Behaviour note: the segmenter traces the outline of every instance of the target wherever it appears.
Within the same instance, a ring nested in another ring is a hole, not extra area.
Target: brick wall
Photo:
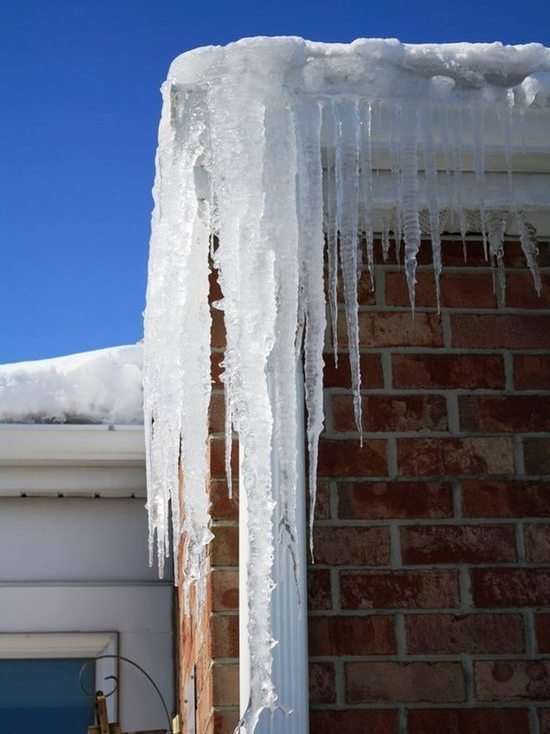
[[[365,272],[360,282],[364,426],[364,447],[360,448],[354,425],[346,352],[341,353],[338,371],[327,354],[326,375],[326,430],[320,445],[320,486],[315,533],[316,562],[309,573],[311,734],[332,734],[336,728],[348,734],[424,734],[430,730],[455,734],[550,734],[550,334],[550,248],[541,247],[544,288],[538,299],[516,242],[506,244],[507,292],[505,304],[493,293],[492,278],[479,241],[469,240],[467,265],[463,258],[461,241],[444,242],[441,315],[435,308],[428,242],[421,249],[415,318],[410,315],[403,275],[394,261],[376,268],[374,293]],[[197,678],[200,733],[230,734],[238,716],[238,557],[237,498],[228,502],[223,474],[223,405],[218,378],[224,328],[219,311],[214,311],[214,375],[216,380],[212,416],[212,496],[216,538],[212,547],[211,604]]]
[[[346,365],[336,371],[327,357],[326,430],[322,441],[319,475],[323,482],[315,532],[316,562],[310,573],[311,732],[327,734],[338,727],[347,734],[422,734],[432,731],[472,734],[489,730],[496,734],[550,733],[550,473],[550,269],[545,267],[543,296],[537,298],[517,243],[506,244],[507,292],[504,303],[495,293],[479,240],[468,242],[468,261],[465,265],[460,241],[444,242],[441,315],[436,311],[428,242],[423,246],[417,286],[417,311],[414,320],[409,312],[403,275],[393,263],[376,267],[374,293],[365,273],[361,280],[361,336],[363,371],[364,449],[359,448]],[[550,265],[548,246],[542,247],[541,264]]]

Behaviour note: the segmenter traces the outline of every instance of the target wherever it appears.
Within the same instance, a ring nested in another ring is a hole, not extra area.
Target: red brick
[[[321,439],[319,449],[319,458],[318,475],[324,477],[344,477],[383,476],[387,475],[386,441],[379,439],[368,439],[361,448],[358,440],[337,440]]]
[[[334,664],[330,663],[324,663],[316,662],[309,664],[309,699],[311,703],[318,704],[327,704],[334,703],[336,699],[336,694]]]
[[[345,565],[384,565],[389,563],[390,557],[389,537],[387,528],[379,527],[330,527],[325,526],[314,529],[314,554],[315,562],[319,564],[329,564],[334,566]]]
[[[478,700],[484,701],[544,700],[550,698],[550,662],[541,660],[534,661],[501,660],[476,662],[474,666],[476,695]]]
[[[525,470],[527,474],[535,475],[540,474],[550,474],[550,438],[527,438],[523,440],[524,452]]]
[[[550,430],[550,396],[459,396],[460,427],[462,431],[481,432],[538,432]]]
[[[224,357],[223,353],[217,352],[211,352],[211,366],[212,388],[217,389],[223,388],[223,384],[221,381],[221,374],[223,370],[221,364]]]
[[[471,570],[473,599],[476,607],[516,607],[539,606],[550,604],[550,569],[523,569],[507,568],[505,569],[475,569]]]
[[[378,616],[356,617],[338,617],[334,616],[328,617],[315,616],[309,618],[309,656],[369,655],[378,654],[391,654],[395,652],[395,641],[393,621],[391,617]]]
[[[461,240],[442,239],[442,245],[441,250],[442,262],[444,266],[453,266],[464,267],[465,265],[472,266],[480,266],[487,267],[489,263],[485,255],[481,239],[467,238],[465,246]],[[430,240],[423,240],[420,250],[418,260],[419,264],[431,264],[433,259],[432,256],[432,245]],[[466,248],[466,258],[464,251]]]
[[[514,466],[512,438],[500,437],[477,437],[473,438],[406,438],[398,439],[398,450],[400,473],[404,476],[457,475],[481,474],[496,475],[513,473]]]
[[[426,430],[443,431],[447,429],[447,412],[445,399],[441,396],[407,395],[394,396],[382,395],[374,395],[362,398],[363,422],[363,429],[370,432],[383,431],[415,431]],[[332,399],[334,427],[336,431],[355,432],[356,430],[353,408],[353,399],[351,395],[334,395]]]
[[[238,571],[213,569],[211,574],[212,602],[214,611],[228,611],[238,609],[239,603],[239,594]]]
[[[417,709],[408,711],[408,734],[426,734],[430,732],[438,732],[442,734],[488,734],[530,734],[528,709],[507,709]]]
[[[212,647],[212,658],[225,658],[238,657],[239,653],[239,618],[236,614],[228,615],[215,614],[211,616],[210,624]]]
[[[214,437],[209,439],[210,453],[210,465],[211,477],[217,479],[225,479],[226,474],[225,469],[225,443],[223,439]],[[238,475],[238,442],[234,440],[232,448],[232,472],[235,479]]]
[[[214,539],[211,546],[211,559],[214,566],[238,566],[238,556],[239,540],[238,536],[239,530],[237,526],[213,526]]]
[[[486,525],[478,526],[457,526],[442,525],[438,526],[401,527],[401,543],[403,563],[410,564],[462,563],[504,562],[516,561],[515,535],[513,527],[509,525],[491,526]]]
[[[528,266],[519,241],[509,241],[505,243],[504,258],[504,263],[507,268],[520,268],[524,269]],[[550,248],[548,242],[538,242],[539,254],[537,260],[540,267],[545,267],[550,265]]]
[[[223,433],[225,428],[225,404],[223,392],[219,391],[212,392],[209,414],[209,433]]]
[[[317,482],[317,490],[315,508],[315,520],[322,520],[327,519],[331,516],[330,499],[330,483],[322,480]],[[306,491],[307,510],[309,513],[310,503],[309,491]]]
[[[335,366],[333,355],[330,353],[325,353],[324,358],[325,363],[323,377],[324,387],[329,388],[340,387],[345,388],[349,388],[351,384],[349,355],[345,353],[339,353],[338,358],[338,367]],[[360,365],[362,381],[362,386],[369,389],[376,388],[382,388],[384,384],[380,355],[378,354],[360,354]]]
[[[364,305],[372,305],[376,303],[376,295],[372,283],[368,269],[364,268],[361,272],[357,284],[357,299],[359,304]],[[339,279],[337,295],[339,303],[344,304],[344,291],[342,279]]]
[[[514,385],[517,390],[525,390],[550,389],[550,355],[546,354],[544,355],[514,355],[513,367],[514,373]]]
[[[214,711],[213,722],[214,720],[214,734],[233,734],[240,717],[238,709],[234,708],[235,709],[226,709]]]
[[[392,702],[431,702],[438,703],[463,701],[465,697],[464,677],[460,664],[447,662],[435,663],[425,663],[421,662],[407,663],[370,661],[365,663],[349,663],[345,664],[346,686],[346,700],[351,703]]]
[[[342,608],[347,609],[442,608],[456,607],[458,603],[458,594],[457,577],[454,571],[389,571],[385,572],[341,573],[341,588]]]
[[[393,384],[395,388],[402,389],[418,388],[441,389],[452,389],[456,388],[473,389],[480,388],[493,389],[504,388],[505,384],[504,365],[502,356],[496,355],[475,355],[447,354],[443,355],[430,353],[431,354],[392,354],[393,374]]]
[[[310,731],[315,734],[333,734],[337,731],[347,734],[392,734],[398,734],[399,730],[398,716],[396,711],[384,710],[373,710],[350,709],[346,710],[324,710],[310,711]]]
[[[541,349],[550,348],[550,316],[542,315],[512,315],[460,314],[456,313],[451,315],[452,337],[452,347],[489,348]]]
[[[315,569],[309,568],[307,576],[308,608],[311,610],[326,610],[332,607],[330,571],[322,569]]]
[[[545,309],[550,308],[550,274],[541,273],[542,290],[539,296],[535,289],[531,273],[507,273],[506,282],[506,305],[511,308],[522,308]]]
[[[340,518],[360,520],[381,519],[401,519],[422,518],[435,519],[452,517],[453,511],[452,490],[450,484],[441,482],[350,482],[338,484],[338,514]]]
[[[481,273],[474,271],[468,273],[444,272],[441,277],[441,306],[446,307],[473,308],[496,308],[496,299],[493,290],[492,277],[490,273]],[[403,273],[390,272],[386,274],[386,305],[391,306],[408,306],[408,294]],[[419,271],[417,275],[416,294],[416,307],[436,307],[435,285],[433,273]]]
[[[215,706],[233,705],[239,703],[239,664],[217,663],[214,665],[213,680],[213,701]]]
[[[550,709],[539,709],[540,734],[550,734]]]
[[[463,512],[465,516],[474,517],[550,517],[550,482],[525,482],[521,481],[513,482],[489,482],[467,481],[463,483]]]
[[[524,526],[526,556],[527,560],[533,562],[550,562],[550,525],[533,524]]]
[[[461,653],[465,654],[520,653],[524,651],[523,627],[521,614],[489,614],[480,614],[455,615],[441,614],[406,615],[407,650],[411,654],[448,654]]]
[[[225,346],[225,338],[226,336],[225,331],[224,316],[223,312],[218,309],[210,309],[212,321],[211,334],[211,347],[214,349],[223,349]]]
[[[537,641],[538,652],[542,653],[546,653],[550,652],[550,613],[539,613],[535,615],[535,629]]]
[[[413,316],[410,312],[386,312],[360,311],[359,316],[359,325],[360,341],[362,349],[377,347],[410,346],[438,347],[443,345],[443,338],[440,317],[434,313],[417,313]],[[345,320],[343,315],[339,322],[339,335],[343,341],[346,333]]]
[[[235,480],[232,487],[232,498],[229,498],[227,484],[226,480],[212,480],[210,484],[211,514],[214,521],[221,521],[238,520],[238,510],[239,506],[238,497],[238,484]]]

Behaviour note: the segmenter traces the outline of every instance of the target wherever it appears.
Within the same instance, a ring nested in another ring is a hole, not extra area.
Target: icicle
[[[383,217],[382,222],[382,251],[384,263],[388,261],[389,252],[390,248],[390,240],[389,233],[390,229],[388,221],[386,217]]]
[[[362,132],[360,144],[360,161],[361,203],[363,207],[364,215],[364,225],[366,238],[367,264],[372,288],[374,291],[374,260],[373,237],[373,183],[372,160],[372,105],[370,101],[364,105],[360,130]]]
[[[506,225],[506,217],[505,213],[496,211],[489,211],[486,216],[488,237],[492,268],[494,269],[496,264],[496,274],[493,275],[495,292],[498,292],[501,303],[505,303],[505,295],[506,283],[503,258],[504,254],[504,236]]]
[[[403,232],[405,244],[404,262],[411,307],[414,312],[415,300],[416,270],[417,263],[416,258],[420,246],[421,238],[419,216],[418,195],[419,197],[417,147],[418,125],[417,111],[415,107],[408,106],[403,108],[401,118],[400,162],[401,180],[401,200],[400,204],[403,218]]]
[[[299,245],[301,256],[302,291],[304,295],[305,321],[304,354],[304,378],[307,415],[307,439],[309,459],[309,485],[310,499],[309,522],[310,552],[313,559],[313,527],[317,490],[317,462],[319,437],[323,428],[323,357],[324,335],[326,326],[323,267],[323,243],[322,214],[323,210],[322,191],[322,170],[320,156],[321,124],[321,109],[317,102],[306,101],[298,106],[297,127],[298,157],[298,199]]]
[[[402,226],[403,218],[401,206],[402,195],[401,188],[401,176],[399,154],[399,130],[401,111],[400,105],[395,104],[390,107],[390,157],[392,178],[393,182],[395,205],[393,230],[395,237],[396,261],[400,263],[400,257],[402,234]]]
[[[433,110],[429,108],[423,110],[422,115],[421,127],[423,131],[423,149],[424,167],[429,214],[431,242],[432,244],[433,262],[437,308],[440,312],[440,278],[442,269],[441,252],[440,221],[438,197],[438,182],[434,148],[433,142],[434,134],[432,121]]]
[[[330,311],[334,361],[336,367],[338,363],[338,294],[337,290],[338,272],[338,230],[336,218],[336,165],[333,157],[332,161],[327,160],[326,173],[326,225],[325,229],[327,242],[328,278],[328,298]],[[324,134],[332,151],[336,150],[337,135],[334,102],[323,105],[323,113],[322,117]]]
[[[474,164],[479,205],[480,226],[484,249],[485,259],[488,259],[485,196],[485,143],[484,139],[485,123],[485,110],[483,106],[478,106],[471,110],[472,124],[472,130],[474,149]]]
[[[538,249],[535,230],[527,221],[523,213],[515,212],[514,217],[519,233],[522,250],[525,256],[528,267],[532,275],[534,286],[538,295],[540,296],[542,285],[539,268],[537,263]]]
[[[359,163],[358,142],[359,120],[357,105],[352,102],[342,101],[337,108],[338,135],[336,149],[337,220],[340,236],[340,254],[343,282],[348,344],[352,382],[354,413],[357,430],[362,434],[362,411],[360,389],[361,385],[357,288],[358,212],[358,171]]]

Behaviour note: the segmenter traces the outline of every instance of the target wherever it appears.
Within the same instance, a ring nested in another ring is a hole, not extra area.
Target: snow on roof
[[[141,424],[143,420],[142,377],[141,373],[142,355],[141,344],[108,348],[49,359],[0,365],[0,423],[87,423],[110,424]]]

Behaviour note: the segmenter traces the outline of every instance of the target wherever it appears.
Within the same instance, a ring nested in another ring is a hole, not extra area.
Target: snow
[[[0,423],[88,423],[111,424],[141,424],[143,419],[142,376],[141,372],[142,349],[140,344],[115,347],[48,359],[0,365]]]
[[[274,551],[278,538],[294,554],[297,423],[297,398],[294,369],[304,359],[310,494],[315,499],[318,439],[323,427],[322,380],[325,333],[324,232],[327,236],[329,322],[336,347],[338,267],[342,275],[356,423],[361,427],[357,276],[364,248],[368,269],[373,270],[373,232],[381,232],[386,256],[392,239],[399,255],[403,241],[405,277],[413,310],[417,254],[423,233],[431,236],[436,294],[441,270],[440,234],[444,227],[465,235],[469,228],[481,233],[501,288],[503,234],[516,228],[537,285],[536,237],[528,218],[532,202],[513,178],[513,158],[533,136],[532,111],[549,104],[550,50],[540,45],[508,46],[493,44],[405,45],[396,40],[360,39],[348,45],[312,43],[299,38],[260,38],[188,52],[174,60],[162,89],[164,104],[160,126],[145,327],[144,380],[151,552],[155,536],[160,564],[168,551],[170,512],[176,553],[184,537],[182,581],[187,602],[191,586],[196,584],[199,614],[204,596],[208,543],[211,537],[208,509],[208,409],[211,393],[208,276],[215,269],[224,296],[215,306],[224,312],[226,335],[223,379],[227,403],[226,442],[229,447],[234,430],[240,442],[240,488],[246,494],[249,515],[248,608],[250,651],[250,702],[239,729],[252,734],[262,712],[278,705],[272,674],[271,594]],[[274,476],[281,482],[282,528],[273,528]],[[547,143],[547,127],[536,133]]]

